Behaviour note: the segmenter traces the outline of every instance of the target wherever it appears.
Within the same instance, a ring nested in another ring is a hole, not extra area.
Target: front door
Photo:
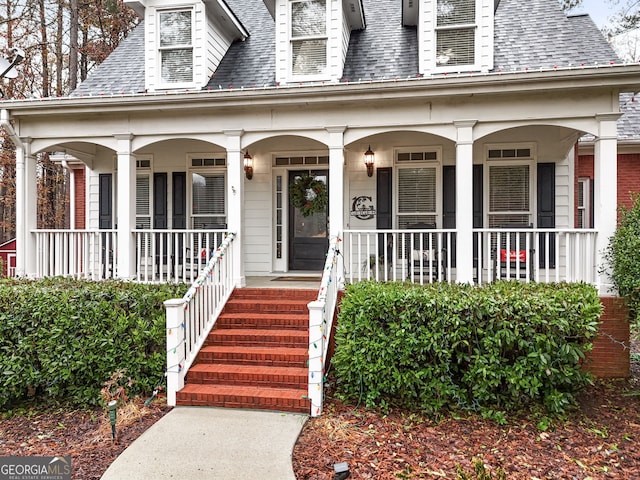
[[[328,249],[328,202],[326,202],[322,211],[311,213],[305,216],[301,208],[296,208],[290,200],[289,207],[289,270],[323,270]],[[289,187],[305,175],[311,175],[314,179],[323,183],[328,187],[328,170],[300,170],[289,172]],[[315,192],[309,191],[307,197],[311,202],[315,196]]]

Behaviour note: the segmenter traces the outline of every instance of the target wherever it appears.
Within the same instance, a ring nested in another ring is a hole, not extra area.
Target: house
[[[12,239],[0,244],[0,261],[2,262],[0,265],[0,276],[11,277],[15,276],[16,258],[16,243],[15,239]]]
[[[92,278],[116,277],[141,281],[192,281],[227,232],[234,232],[233,284],[243,287],[248,277],[323,270],[332,238],[340,237],[339,282],[366,278],[429,281],[485,282],[513,277],[526,281],[588,281],[608,297],[610,284],[601,254],[616,227],[619,95],[640,91],[640,65],[623,65],[587,15],[567,16],[554,0],[196,0],[124,0],[141,16],[141,23],[70,97],[3,101],[0,121],[17,146],[17,275],[71,275]],[[75,206],[75,229],[60,231],[36,230],[36,154],[46,151],[58,152],[74,172],[74,184],[84,199]],[[583,206],[577,199],[588,185],[594,215],[575,223]],[[584,173],[578,140],[588,135],[591,141],[584,147],[592,157],[592,174]]]

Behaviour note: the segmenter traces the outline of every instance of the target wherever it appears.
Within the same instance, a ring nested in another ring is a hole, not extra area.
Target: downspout
[[[26,198],[25,183],[25,170],[24,145],[16,133],[14,128],[10,120],[10,115],[7,109],[0,110],[0,124],[5,130],[16,148],[16,167],[15,171],[16,195],[16,261],[16,276],[24,276],[26,273],[26,241],[27,239],[25,229],[26,220],[25,203]]]

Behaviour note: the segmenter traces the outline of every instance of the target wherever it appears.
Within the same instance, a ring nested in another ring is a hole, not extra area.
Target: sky
[[[599,28],[601,28],[608,23],[608,17],[612,16],[615,13],[615,9],[608,0],[583,0],[582,5],[579,7],[574,9],[569,13],[588,13]]]

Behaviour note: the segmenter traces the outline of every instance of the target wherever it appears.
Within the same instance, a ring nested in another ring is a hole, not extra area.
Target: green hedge
[[[129,395],[148,394],[162,378],[166,360],[166,341],[164,300],[182,296],[187,287],[180,285],[148,285],[125,282],[90,282],[61,279],[51,279],[40,281],[0,281],[0,403],[0,407],[7,407],[28,397],[62,400],[75,404],[96,404],[100,402],[100,388],[119,369],[134,381],[128,388]]]
[[[499,282],[482,287],[442,283],[420,286],[404,283],[383,283],[363,282],[348,286],[341,306],[336,334],[336,351],[332,361],[336,376],[338,396],[361,401],[371,407],[404,406],[434,413],[446,408],[478,411],[500,419],[502,412],[516,410],[527,404],[542,404],[550,413],[562,413],[574,402],[573,393],[591,380],[581,366],[597,330],[602,307],[596,289],[586,284],[530,284],[514,282]]]

